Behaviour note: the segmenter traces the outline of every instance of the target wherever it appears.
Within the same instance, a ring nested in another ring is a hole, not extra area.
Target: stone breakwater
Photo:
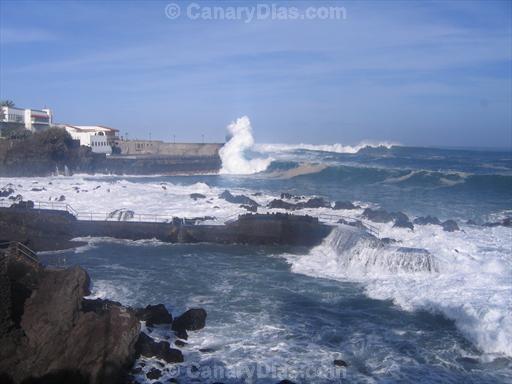
[[[177,219],[167,223],[160,223],[125,221],[96,221],[78,220],[71,214],[65,211],[55,210],[34,209],[24,207],[0,208],[0,226],[1,240],[16,241],[24,243],[37,251],[65,249],[77,246],[77,242],[70,241],[76,237],[109,237],[132,240],[151,239],[155,238],[161,241],[173,243],[197,243],[201,242],[223,244],[279,245],[316,246],[331,232],[332,227],[319,222],[317,218],[284,214],[249,214],[239,216],[236,221],[222,225],[187,225],[185,220]]]

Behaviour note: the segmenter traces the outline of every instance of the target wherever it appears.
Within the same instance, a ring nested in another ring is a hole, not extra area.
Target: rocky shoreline
[[[87,272],[79,266],[63,269],[47,268],[21,254],[4,249],[0,253],[0,346],[0,382],[25,383],[136,383],[134,376],[142,371],[140,367],[133,367],[139,356],[154,358],[166,364],[180,363],[184,361],[183,354],[177,347],[184,346],[187,332],[200,330],[205,326],[207,314],[203,308],[193,308],[174,319],[163,304],[149,305],[145,308],[131,308],[110,300],[88,299],[91,281]],[[169,341],[157,341],[148,335],[154,327],[165,328],[176,335],[176,341],[171,349]],[[158,372],[152,370],[147,373],[149,378],[156,378]]]

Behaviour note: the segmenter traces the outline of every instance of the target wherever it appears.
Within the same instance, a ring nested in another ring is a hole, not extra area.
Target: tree
[[[5,100],[1,100],[0,102],[0,106],[3,107],[3,106],[12,108],[16,106],[15,105],[14,101],[10,100],[6,100],[8,99]]]

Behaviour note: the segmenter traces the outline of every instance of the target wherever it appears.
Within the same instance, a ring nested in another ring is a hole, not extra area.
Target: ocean
[[[446,232],[438,225],[414,225],[414,230],[393,227],[392,223],[368,223],[376,227],[379,237],[394,239],[385,247],[376,247],[372,238],[338,226],[321,244],[313,248],[165,244],[155,240],[135,241],[85,237],[86,245],[70,250],[40,254],[46,264],[64,266],[79,264],[87,269],[93,282],[92,297],[108,298],[131,306],[164,303],[175,316],[190,307],[203,307],[208,311],[207,327],[191,334],[184,349],[185,363],[179,368],[167,366],[160,383],[177,375],[179,382],[272,383],[285,379],[306,383],[379,383],[402,382],[431,383],[512,383],[512,227],[482,225],[512,216],[512,155],[510,151],[416,148],[383,143],[354,146],[272,145],[257,144],[243,132],[232,132],[238,142],[222,154],[224,167],[219,175],[171,176],[135,176],[85,175],[0,179],[2,185],[10,184],[26,200],[49,202],[65,195],[65,202],[81,213],[107,213],[120,209],[166,217],[216,217],[209,221],[221,223],[247,211],[218,197],[224,190],[249,196],[261,205],[259,212],[276,211],[264,207],[285,192],[307,199],[316,195],[334,201],[351,201],[361,208],[335,211],[329,208],[304,208],[293,213],[314,215],[334,224],[339,218],[360,219],[363,209],[369,207],[404,212],[411,219],[428,215],[456,221],[461,231]],[[153,382],[142,375],[158,362],[144,358],[143,372],[136,377],[142,382]],[[343,359],[349,367],[334,369],[333,360]],[[162,329],[151,334],[159,338],[174,337]],[[190,193],[202,193],[206,198],[191,199]]]

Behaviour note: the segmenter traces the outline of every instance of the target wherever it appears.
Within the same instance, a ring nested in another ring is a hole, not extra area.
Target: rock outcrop
[[[149,336],[142,332],[139,337],[135,346],[137,354],[147,357],[155,357],[162,360],[166,361],[168,363],[179,363],[184,361],[182,353],[177,349],[170,348],[170,344],[166,341],[157,342]]]
[[[89,293],[89,277],[86,271],[79,267],[64,269],[46,269],[32,261],[5,253],[0,256],[0,287],[0,299],[3,315],[0,327],[0,373],[11,378],[16,384],[25,380],[37,380],[54,383],[115,383],[122,382],[127,368],[131,366],[135,359],[135,346],[140,330],[140,324],[133,311],[117,303],[100,300],[84,302],[83,297]]]
[[[191,331],[196,331],[201,329],[205,327],[205,323],[207,315],[206,311],[201,308],[195,308],[187,310],[185,313],[174,319],[172,326],[173,331],[184,331],[182,330]]]
[[[228,190],[226,190],[218,196],[221,198],[231,203],[243,205],[253,206],[258,207],[259,205],[257,202],[250,198],[244,195],[235,195],[231,194]]]
[[[171,315],[163,304],[159,304],[155,305],[149,305],[142,309],[136,309],[136,315],[139,320],[145,321],[147,326],[159,325],[164,324],[171,324],[173,320]]]

